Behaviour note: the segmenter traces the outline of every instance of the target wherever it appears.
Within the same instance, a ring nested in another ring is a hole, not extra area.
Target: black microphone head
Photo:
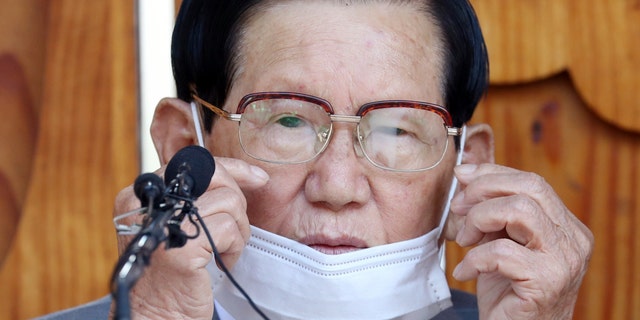
[[[163,197],[164,189],[164,183],[161,177],[153,173],[144,173],[136,178],[133,188],[134,188],[134,192],[137,197],[141,201],[142,207],[147,207],[151,199],[155,205],[160,203]]]
[[[213,158],[207,149],[196,145],[192,145],[184,148],[177,152],[175,156],[168,163],[165,173],[165,182],[168,186],[180,173],[185,173],[193,180],[193,184],[191,188],[191,197],[198,197],[205,192],[210,182],[215,170],[215,163]]]

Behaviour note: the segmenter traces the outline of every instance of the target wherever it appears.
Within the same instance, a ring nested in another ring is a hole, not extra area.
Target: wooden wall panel
[[[4,114],[0,119],[0,191],[0,212],[2,212],[2,223],[0,223],[0,266],[13,240],[19,221],[27,191],[35,145],[39,104],[40,100],[44,55],[44,39],[45,35],[44,24],[46,9],[41,0],[27,0],[18,5],[8,5],[9,0],[0,0],[0,6],[4,11],[0,20],[0,105]]]
[[[486,42],[488,46],[491,64],[491,82],[504,84],[535,80],[547,77],[566,68],[567,64],[567,53],[564,28],[559,26],[565,25],[569,14],[564,0],[540,0],[524,1],[502,0],[472,0],[482,27]]]
[[[502,0],[472,0],[481,22],[489,49],[490,59],[492,64],[491,79],[493,83],[520,83],[544,78],[564,70],[569,71],[579,93],[586,103],[587,107],[593,109],[602,118],[626,130],[640,131],[640,78],[637,73],[640,68],[640,5],[638,1],[624,0],[532,0],[524,1]]]
[[[43,89],[36,146],[31,179],[20,223],[13,246],[0,271],[0,319],[24,319],[86,302],[107,294],[110,274],[117,258],[116,243],[111,219],[114,197],[119,190],[130,183],[138,171],[136,91],[133,2],[126,0],[107,0],[79,1],[60,0],[47,3],[44,65],[42,80]],[[2,150],[13,150],[16,146],[5,146]]]
[[[572,13],[569,18],[567,46],[570,50],[568,66],[577,88],[589,106],[592,106],[601,117],[624,129],[640,132],[640,3],[636,0],[618,0],[612,1],[589,0],[585,1],[570,1],[568,11]]]

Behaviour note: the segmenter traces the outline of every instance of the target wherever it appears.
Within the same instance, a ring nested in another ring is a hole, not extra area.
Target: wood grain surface
[[[111,220],[113,200],[118,190],[130,183],[137,173],[136,98],[133,3],[125,0],[107,0],[75,1],[62,0],[40,3],[46,14],[46,31],[43,38],[44,68],[42,74],[42,94],[35,150],[29,186],[13,245],[0,271],[0,319],[24,319],[55,310],[86,302],[104,295],[108,292],[108,280],[117,256],[113,227]],[[20,139],[1,146],[3,155],[10,155],[20,144]],[[3,29],[2,33],[9,33],[11,29]]]
[[[44,49],[45,27],[43,22],[46,13],[42,1],[26,0],[22,5],[16,6],[2,5],[4,12],[0,16],[0,106],[2,113],[0,120],[0,213],[2,220],[0,227],[0,266],[15,236],[27,192],[35,146],[42,85],[42,74],[44,66]]]
[[[571,76],[577,91],[588,107],[605,120],[623,129],[640,132],[640,58],[640,2],[636,0],[493,0],[471,0],[475,7],[482,26],[489,49],[491,65],[491,79],[493,83],[507,84],[538,80],[566,70]]]

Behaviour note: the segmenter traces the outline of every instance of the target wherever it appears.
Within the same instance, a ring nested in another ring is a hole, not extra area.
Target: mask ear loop
[[[444,226],[447,220],[449,214],[450,208],[450,204],[452,199],[455,194],[458,184],[458,179],[454,176],[452,182],[449,192],[448,196],[438,228],[438,235],[437,240],[438,242],[444,230]],[[466,139],[466,125],[463,125],[461,134],[460,139],[460,148],[459,148],[456,160],[456,166],[460,165],[462,161]],[[443,241],[439,246],[439,256],[441,268],[444,270],[446,266],[445,249],[446,247]]]
[[[198,107],[194,101],[190,103],[192,115],[194,123],[194,126],[196,133],[199,146],[203,147],[204,148],[205,147],[203,135],[203,127],[202,118],[200,114],[200,112],[198,112]]]

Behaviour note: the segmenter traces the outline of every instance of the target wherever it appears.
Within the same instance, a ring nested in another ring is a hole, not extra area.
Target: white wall
[[[149,132],[150,125],[154,109],[160,99],[164,97],[176,97],[176,91],[171,69],[170,52],[171,34],[173,29],[175,12],[174,7],[174,0],[138,0],[138,20],[140,95],[140,118],[141,166],[142,172],[154,171],[160,166]]]

